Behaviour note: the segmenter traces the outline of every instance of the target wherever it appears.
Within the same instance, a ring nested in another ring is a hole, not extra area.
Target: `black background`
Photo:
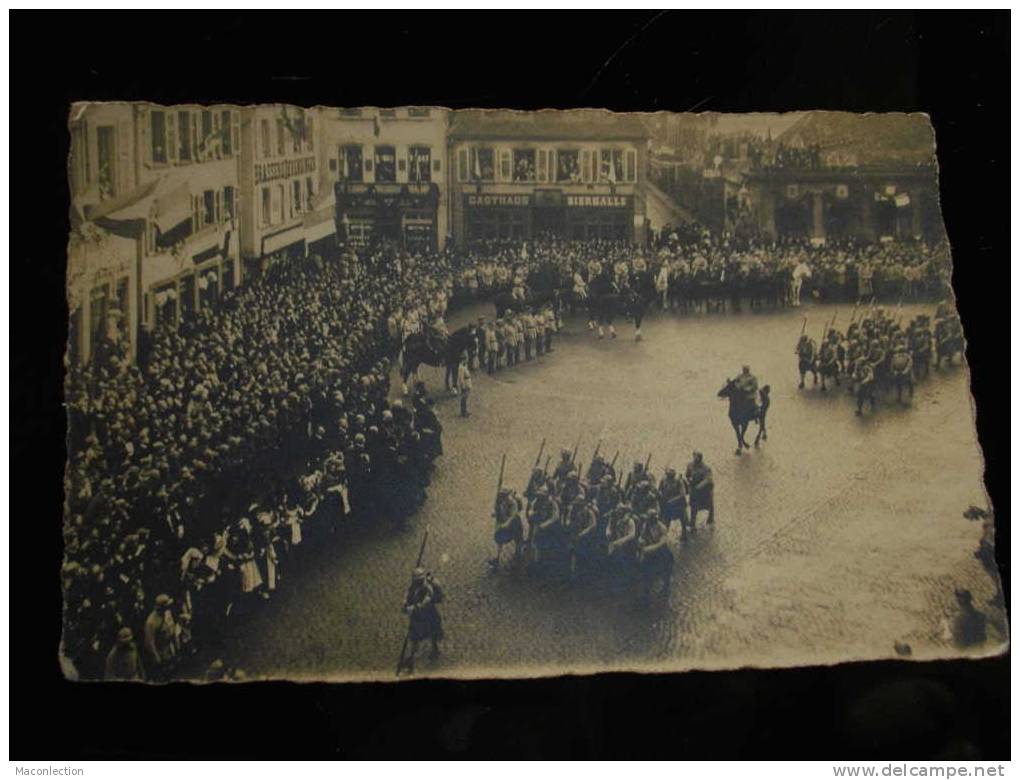
[[[155,688],[64,683],[55,662],[60,628],[59,558],[63,460],[60,357],[67,328],[63,292],[67,228],[67,111],[71,100],[153,100],[159,102],[280,102],[345,106],[423,104],[463,107],[605,107],[617,110],[783,110],[926,111],[936,127],[944,217],[955,255],[954,281],[967,337],[978,423],[999,529],[998,553],[1009,583],[1008,409],[994,390],[1008,388],[1009,234],[1009,13],[574,12],[562,13],[349,13],[11,13],[12,178],[12,549],[11,756],[16,758],[211,757],[460,757],[881,758],[1009,758],[1009,658],[949,663],[871,663],[807,669],[647,676],[617,675],[518,682],[414,682],[336,686],[275,684]]]

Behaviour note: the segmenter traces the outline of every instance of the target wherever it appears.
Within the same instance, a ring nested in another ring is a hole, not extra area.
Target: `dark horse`
[[[600,277],[590,290],[589,301],[589,320],[596,325],[600,339],[605,337],[606,328],[613,339],[617,336],[614,321],[618,316],[633,319],[635,326],[635,340],[641,341],[643,337],[641,330],[643,319],[647,309],[647,301],[639,294],[627,286],[620,291],[605,277]]]
[[[556,288],[544,290],[534,290],[529,292],[524,300],[516,299],[508,292],[501,293],[492,298],[497,318],[501,318],[508,312],[520,313],[528,309],[542,308],[547,304],[552,304],[554,312],[558,318],[561,307],[561,290]]]
[[[760,430],[760,411],[754,398],[749,399],[736,385],[736,379],[727,379],[726,383],[716,396],[720,398],[727,398],[729,402],[729,417],[737,438],[738,446],[735,454],[741,455],[744,448],[751,449],[745,439],[745,435],[750,422],[757,422]]]
[[[453,332],[444,340],[438,340],[434,343],[423,334],[419,333],[411,334],[405,341],[401,350],[401,376],[404,394],[408,393],[407,380],[414,375],[416,380],[419,366],[423,364],[431,366],[445,368],[445,385],[447,390],[456,386],[457,369],[462,353],[467,352],[470,361],[477,353],[477,340],[472,326],[465,326]]]

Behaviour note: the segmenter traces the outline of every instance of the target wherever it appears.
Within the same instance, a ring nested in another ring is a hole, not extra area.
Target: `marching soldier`
[[[585,477],[588,484],[596,488],[606,474],[611,474],[614,481],[615,479],[615,469],[599,454],[595,454]]]
[[[412,580],[404,600],[403,610],[409,617],[410,656],[403,662],[413,671],[418,644],[426,639],[431,642],[430,659],[436,659],[440,653],[439,643],[444,637],[441,617],[437,605],[443,601],[442,590],[435,578],[422,567],[418,567],[413,571]]]
[[[711,525],[714,521],[714,483],[711,469],[704,461],[702,453],[694,450],[692,458],[685,471],[685,477],[690,493],[690,530],[695,532],[698,513],[703,509],[708,511],[707,523]]]
[[[821,376],[821,392],[827,392],[826,382],[826,378],[831,378],[839,387],[839,371],[836,348],[832,341],[828,339],[823,344],[818,356],[817,374]]]
[[[511,541],[514,545],[514,560],[519,559],[524,538],[523,522],[522,518],[523,504],[521,499],[511,488],[501,488],[495,511],[495,523],[494,540],[496,544],[496,557],[492,560],[493,567],[498,568],[503,547]]]
[[[673,520],[679,520],[681,539],[686,539],[688,522],[687,515],[687,504],[686,487],[682,479],[677,477],[675,469],[667,468],[664,477],[660,483],[658,488],[660,507],[660,516],[668,531]]]
[[[560,491],[559,500],[561,507],[562,516],[565,520],[574,503],[578,501],[584,502],[586,495],[586,491],[584,486],[576,469],[572,466],[569,472],[568,471]]]
[[[550,495],[548,489],[543,486],[536,491],[536,497],[531,507],[527,511],[527,517],[529,524],[529,540],[535,552],[535,561],[539,562],[551,553],[557,542],[557,527],[562,530],[560,509],[558,503],[554,497]]]
[[[637,542],[637,559],[640,566],[642,585],[642,597],[645,602],[649,600],[656,579],[663,579],[663,592],[668,593],[674,564],[674,557],[667,544],[667,530],[654,512],[649,512],[644,516]]]
[[[797,344],[797,367],[801,374],[801,383],[797,386],[804,390],[804,376],[810,371],[815,380],[815,384],[818,384],[818,375],[815,369],[815,361],[817,354],[817,349],[815,345],[815,340],[805,332]]]
[[[561,449],[561,460],[557,465],[553,474],[553,479],[557,486],[562,485],[569,473],[574,469],[574,465],[571,451],[567,449]]]
[[[604,534],[609,517],[622,500],[621,492],[612,474],[606,473],[602,478],[598,486],[596,498],[596,505],[598,510],[600,529]]]
[[[912,357],[907,345],[906,336],[898,336],[889,360],[890,376],[896,388],[898,404],[902,401],[902,390],[905,385],[908,390],[909,397],[912,398],[914,390],[913,383],[913,372]]]
[[[854,377],[857,407],[855,413],[858,417],[862,415],[865,401],[870,402],[871,410],[874,411],[875,401],[874,385],[875,381],[875,372],[873,366],[866,357],[862,357],[857,360],[854,372]]]
[[[525,498],[529,509],[537,496],[539,488],[548,488],[548,479],[544,470],[540,468],[534,468],[525,491]]]
[[[635,520],[629,506],[625,503],[621,503],[612,511],[606,528],[607,550],[608,561],[617,576],[625,575],[629,572],[636,553],[637,531]]]
[[[589,570],[598,560],[602,538],[599,534],[598,512],[594,498],[587,497],[574,501],[567,516],[566,527],[570,542],[572,562],[572,569],[575,575]]]

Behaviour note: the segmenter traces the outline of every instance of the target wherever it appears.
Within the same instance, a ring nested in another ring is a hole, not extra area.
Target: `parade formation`
[[[501,472],[494,508],[496,556],[489,562],[494,570],[504,565],[504,548],[512,546],[512,555],[506,565],[526,564],[531,571],[578,581],[604,575],[620,588],[639,581],[641,599],[648,601],[658,583],[662,593],[668,591],[675,561],[668,545],[674,524],[679,528],[678,537],[681,541],[696,533],[698,516],[704,510],[708,526],[715,522],[713,473],[697,450],[682,473],[667,465],[658,481],[650,467],[652,455],[634,462],[630,470],[616,468],[619,450],[609,459],[600,452],[603,442],[599,441],[587,466],[577,461],[579,441],[573,450],[563,449],[553,471],[549,471],[550,457],[541,465],[546,442],[542,440],[528,484],[521,493],[504,485]]]
[[[962,327],[958,316],[944,302],[936,308],[933,328],[930,315],[919,314],[904,326],[902,315],[891,315],[872,301],[861,313],[857,304],[854,308],[845,334],[835,327],[837,312],[825,327],[820,346],[806,331],[807,317],[795,349],[800,377],[799,389],[805,389],[805,376],[811,373],[814,386],[824,393],[845,381],[847,391],[856,397],[856,415],[862,415],[866,406],[873,412],[877,397],[895,391],[897,404],[913,398],[915,381],[928,376],[933,360],[936,369],[964,350]]]

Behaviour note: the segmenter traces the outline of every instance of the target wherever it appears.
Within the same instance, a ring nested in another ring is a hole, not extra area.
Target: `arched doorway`
[[[838,198],[827,193],[824,197],[824,208],[823,215],[825,234],[828,239],[838,241],[843,240],[853,235],[855,223],[855,216],[852,206],[847,198]]]

